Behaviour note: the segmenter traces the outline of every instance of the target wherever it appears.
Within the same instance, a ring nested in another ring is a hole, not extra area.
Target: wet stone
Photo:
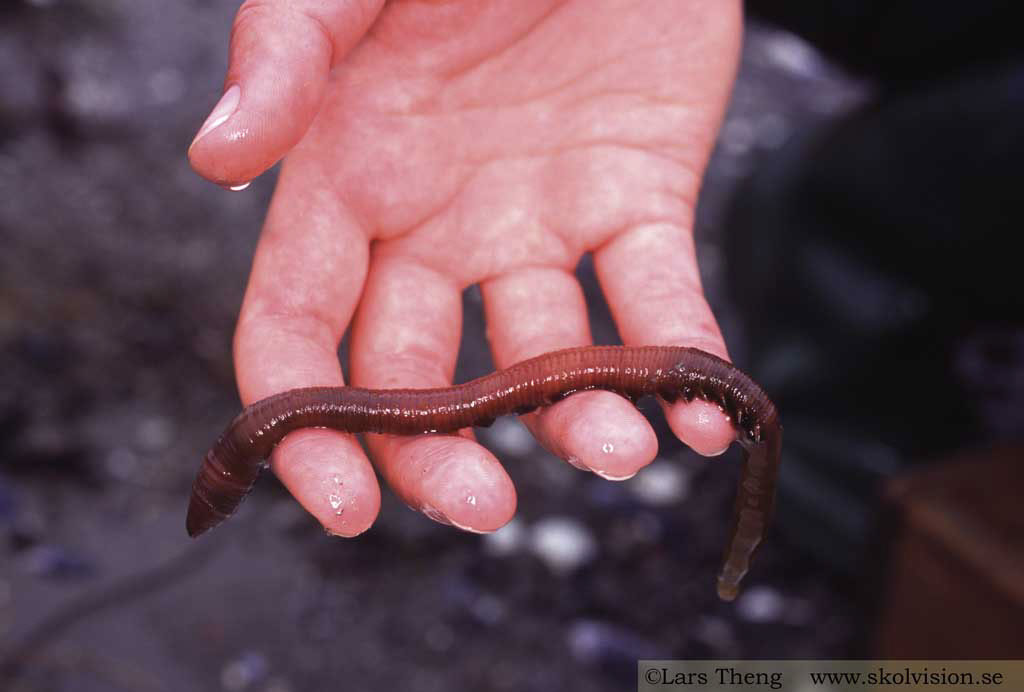
[[[589,528],[578,520],[568,517],[553,516],[542,519],[534,524],[531,531],[530,546],[534,554],[539,558],[554,572],[564,574],[571,572],[591,561],[597,554],[597,543]]]

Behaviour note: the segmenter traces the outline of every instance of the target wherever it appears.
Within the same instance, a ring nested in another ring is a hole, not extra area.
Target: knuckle
[[[245,37],[257,37],[269,26],[275,27],[289,24],[307,32],[319,33],[329,45],[333,43],[333,32],[329,29],[333,24],[330,17],[324,17],[321,12],[294,6],[290,3],[282,3],[271,0],[246,0],[236,13],[232,28],[232,40],[235,41]]]
[[[233,22],[232,31],[232,37],[235,38],[245,33],[248,28],[272,16],[274,11],[274,6],[266,0],[246,0],[239,9],[236,14]]]

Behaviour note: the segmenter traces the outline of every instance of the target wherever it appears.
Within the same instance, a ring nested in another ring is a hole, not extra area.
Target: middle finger
[[[569,271],[553,267],[526,267],[486,281],[482,287],[491,345],[496,365],[501,368],[549,351],[591,344],[591,339],[584,296],[579,282]],[[657,438],[645,417],[625,398],[606,391],[586,391],[577,393],[550,407],[521,418],[537,439],[552,453],[579,468],[591,471],[609,480],[624,480],[654,459],[657,452]]]
[[[352,331],[351,370],[353,385],[378,388],[425,388],[451,385],[458,350],[461,330],[461,293],[455,280],[406,257],[389,256],[377,248]],[[470,436],[432,434],[409,436],[368,434],[366,439],[380,472],[403,501],[435,520],[475,532],[493,531],[505,524],[514,514],[516,499],[513,483],[495,457]]]

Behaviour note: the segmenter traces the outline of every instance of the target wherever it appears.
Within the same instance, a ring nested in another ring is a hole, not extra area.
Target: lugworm
[[[500,415],[526,413],[553,403],[577,391],[593,389],[610,390],[634,400],[653,394],[668,402],[698,398],[718,405],[731,421],[745,452],[737,493],[732,527],[716,589],[723,600],[733,600],[753,554],[763,540],[772,511],[783,434],[776,408],[759,385],[731,363],[695,348],[650,346],[641,347],[599,346],[575,348],[548,353],[471,381],[446,388],[375,390],[353,387],[316,387],[292,390],[255,402],[240,413],[207,453],[193,485],[186,521],[188,535],[196,537],[230,516],[248,494],[271,451],[288,433],[303,428],[325,427],[349,433],[369,432],[408,435],[432,432],[448,433],[472,426],[488,426]]]

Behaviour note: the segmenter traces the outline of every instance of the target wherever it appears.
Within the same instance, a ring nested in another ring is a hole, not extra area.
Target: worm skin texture
[[[349,433],[370,432],[409,435],[431,432],[448,433],[472,426],[488,426],[500,415],[525,413],[556,402],[577,391],[593,389],[611,390],[634,401],[649,394],[668,401],[701,399],[718,405],[732,422],[745,452],[737,493],[733,522],[718,581],[717,591],[722,600],[734,600],[753,554],[764,537],[772,511],[783,434],[775,407],[758,384],[729,362],[695,348],[601,346],[575,348],[545,354],[463,384],[445,388],[374,390],[352,387],[316,387],[292,390],[253,403],[235,418],[205,457],[193,485],[186,521],[188,535],[196,537],[229,517],[248,494],[271,451],[289,432],[304,428],[329,428]]]

